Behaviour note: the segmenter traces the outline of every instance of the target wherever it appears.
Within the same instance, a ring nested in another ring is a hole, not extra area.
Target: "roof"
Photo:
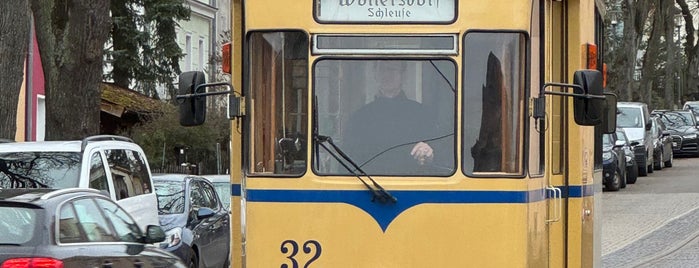
[[[201,178],[199,177],[194,175],[184,174],[178,174],[174,173],[170,174],[156,173],[157,174],[152,174],[152,177],[153,181],[183,181],[189,178]]]
[[[101,91],[102,89],[102,110],[119,117],[124,113],[128,111],[138,113],[151,113],[159,111],[165,103],[147,96],[138,92],[109,83],[102,83]]]
[[[0,201],[7,201],[29,203],[38,203],[45,199],[68,194],[83,196],[89,194],[105,195],[96,189],[86,188],[70,188],[60,189],[38,188],[14,188],[12,189],[0,189]]]
[[[618,101],[617,106],[624,107],[636,107],[647,106],[647,104],[640,102],[619,102]]]
[[[39,151],[48,152],[81,152],[81,141],[40,141],[38,142],[24,142],[4,143],[0,143],[0,152],[13,152],[22,151],[26,152],[28,151],[35,152]]]
[[[205,178],[212,182],[223,182],[230,183],[230,179],[231,179],[230,175],[226,174],[228,175],[200,175],[200,176]]]

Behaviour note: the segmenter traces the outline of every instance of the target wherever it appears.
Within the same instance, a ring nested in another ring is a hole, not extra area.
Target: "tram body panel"
[[[305,263],[317,253],[318,257],[312,267],[453,267],[461,265],[476,267],[526,267],[534,261],[531,257],[535,253],[527,245],[540,244],[544,237],[542,232],[529,230],[529,226],[520,224],[515,225],[511,222],[526,222],[531,207],[539,207],[539,211],[543,212],[544,202],[540,201],[532,204],[422,204],[411,207],[402,212],[383,229],[374,217],[382,215],[371,215],[356,206],[344,203],[309,203],[257,202],[249,201],[247,207],[249,212],[247,216],[247,262],[262,267],[276,267],[288,262],[292,247],[298,245],[298,253],[293,257],[300,263]],[[316,241],[307,245],[312,252],[304,253],[302,246],[309,241]],[[289,249],[286,253],[282,252],[283,247]]]
[[[456,20],[452,23],[439,23],[440,30],[435,30],[435,24],[431,23],[391,24],[349,23],[320,23],[314,19],[312,0],[306,1],[287,0],[283,1],[273,0],[255,0],[254,5],[247,1],[246,10],[246,31],[273,29],[305,29],[312,33],[375,33],[382,31],[393,33],[447,33],[462,32],[472,29],[528,30],[530,27],[532,6],[530,1],[514,1],[504,0],[482,1],[478,0],[458,1]],[[268,14],[288,14],[286,15],[272,16]],[[293,16],[293,20],[288,19]]]

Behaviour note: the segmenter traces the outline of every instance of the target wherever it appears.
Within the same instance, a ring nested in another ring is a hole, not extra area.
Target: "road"
[[[617,192],[604,192],[602,196],[602,263],[604,267],[699,267],[699,161],[699,158],[676,158],[673,167],[654,172],[646,177],[639,177],[638,181]]]

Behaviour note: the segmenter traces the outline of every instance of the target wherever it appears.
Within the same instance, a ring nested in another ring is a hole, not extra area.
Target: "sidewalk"
[[[699,207],[699,193],[648,194],[637,194],[633,195],[613,193],[609,194],[605,192],[602,196],[602,256],[609,254],[624,247],[663,226],[670,221],[688,213]]]

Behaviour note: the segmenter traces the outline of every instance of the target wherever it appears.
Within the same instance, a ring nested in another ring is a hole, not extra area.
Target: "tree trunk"
[[[110,0],[31,0],[31,7],[35,17],[36,30],[45,76],[46,100],[46,140],[79,139],[99,133],[100,113],[100,106],[103,54],[104,45],[110,28],[109,10]]]
[[[643,27],[648,16],[648,0],[623,0],[622,5],[622,13],[623,29],[621,45],[619,49],[620,52],[613,67],[617,71],[613,72],[619,75],[616,80],[612,80],[617,83],[609,86],[620,91],[620,100],[627,101],[634,101],[633,92],[639,90],[638,86],[635,82],[634,76],[638,59],[637,58],[637,52],[641,43]]]
[[[0,85],[0,125],[0,138],[14,140],[17,128],[16,121],[18,103],[18,99],[25,96],[19,96],[25,68],[24,64],[27,56],[27,51],[29,44],[30,21],[29,20],[29,6],[27,0],[19,0],[15,1],[0,1],[0,38]]]
[[[676,77],[675,67],[675,56],[676,58],[675,49],[676,45],[674,41],[674,15],[675,11],[674,2],[670,1],[660,1],[661,12],[663,19],[663,27],[666,55],[664,73],[662,77],[664,79],[663,86],[664,84],[662,102],[658,108],[667,109],[674,109],[673,105],[675,97],[676,85],[675,81]]]
[[[691,11],[685,0],[676,0],[676,2],[680,7],[682,15],[684,19],[684,24],[686,36],[685,37],[685,54],[687,61],[686,65],[684,67],[683,73],[685,74],[682,87],[681,87],[684,91],[680,98],[680,102],[690,99],[694,99],[693,97],[689,97],[692,93],[697,92],[697,86],[699,83],[699,66],[697,63],[699,60],[699,55],[696,54],[699,49],[699,44],[695,44],[695,36],[697,32],[693,22],[693,16]]]
[[[663,34],[661,25],[662,21],[662,14],[657,13],[658,9],[656,9],[649,16],[651,20],[649,35],[646,47],[643,49],[644,53],[643,57],[639,92],[641,96],[640,101],[646,103],[650,106],[649,108],[653,109],[655,105],[652,102],[652,95],[654,87],[650,86],[655,84],[656,74],[655,76],[657,66],[659,62],[659,58],[656,56],[660,54],[661,41],[660,39]],[[656,7],[660,5],[657,0],[654,0],[650,3]]]

